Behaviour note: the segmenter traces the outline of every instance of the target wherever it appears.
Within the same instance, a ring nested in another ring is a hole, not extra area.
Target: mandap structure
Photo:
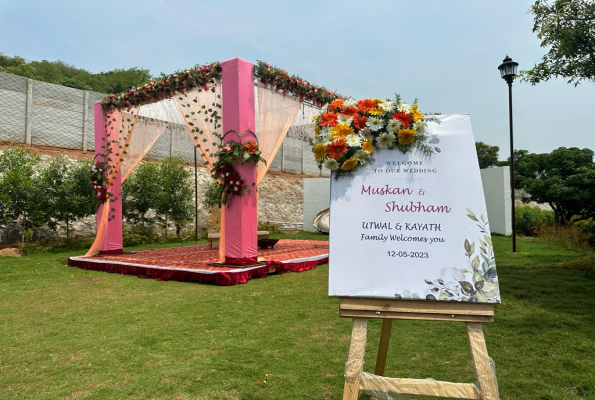
[[[256,186],[261,182],[302,105],[321,106],[342,96],[313,85],[296,76],[290,76],[284,71],[261,61],[255,65],[238,57],[230,60],[196,67],[124,92],[119,96],[111,94],[94,106],[95,130],[95,159],[92,184],[101,203],[97,211],[97,236],[86,257],[123,253],[121,186],[170,124],[185,125],[206,167],[219,177],[223,199],[219,254],[220,264],[241,266],[252,265],[257,262],[257,232],[258,198]],[[229,153],[235,154],[236,162],[224,162],[231,160]]]

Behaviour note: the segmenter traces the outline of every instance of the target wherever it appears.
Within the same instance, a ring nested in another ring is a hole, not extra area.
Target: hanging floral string
[[[271,88],[293,96],[297,98],[301,101],[307,101],[319,106],[329,103],[335,100],[344,98],[345,97],[323,87],[316,86],[296,75],[290,75],[284,70],[273,66],[263,61],[257,61],[254,70],[254,75],[262,84]]]
[[[251,193],[251,189],[239,172],[233,166],[239,162],[243,164],[247,162],[252,162],[256,165],[259,162],[263,162],[266,166],[266,161],[262,156],[257,144],[253,141],[242,144],[231,140],[221,147],[217,154],[217,161],[214,165],[212,171],[212,177],[217,182],[218,188],[216,198],[219,205],[228,203],[233,196],[241,197],[245,193]],[[256,185],[253,182],[252,186]]]
[[[178,94],[183,94],[195,88],[199,88],[208,89],[208,85],[217,82],[221,80],[221,66],[219,62],[214,62],[206,65],[198,66],[191,70],[182,71],[159,80],[152,80],[148,83],[138,88],[134,86],[119,95],[111,94],[104,99],[101,104],[104,114],[107,114],[112,111],[119,111],[146,104],[154,103],[160,100],[171,98]]]

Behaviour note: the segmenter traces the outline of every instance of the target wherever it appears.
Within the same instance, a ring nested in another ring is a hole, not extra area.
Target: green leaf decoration
[[[467,216],[473,220],[479,222],[477,218],[473,212],[473,211],[467,208],[466,211],[467,209]]]
[[[470,295],[474,294],[475,292],[473,285],[471,283],[464,281],[459,281],[459,283],[463,292]]]

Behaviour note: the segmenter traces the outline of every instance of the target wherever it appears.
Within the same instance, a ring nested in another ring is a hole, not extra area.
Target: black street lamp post
[[[510,137],[510,176],[511,198],[512,239],[513,253],[516,254],[516,238],[515,215],[515,196],[514,173],[514,157],[513,134],[513,124],[512,101],[512,84],[513,80],[517,74],[518,63],[513,61],[507,54],[502,64],[497,68],[500,70],[501,76],[508,84],[509,92],[509,115]]]

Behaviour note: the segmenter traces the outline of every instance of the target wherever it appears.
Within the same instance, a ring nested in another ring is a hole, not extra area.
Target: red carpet
[[[196,282],[226,286],[246,283],[251,278],[265,277],[272,273],[300,272],[328,262],[328,242],[324,241],[293,240],[285,239],[279,241],[273,249],[259,250],[258,257],[263,259],[264,266],[241,268],[219,267],[207,265],[213,262],[218,262],[218,248],[215,244],[212,250],[208,244],[191,246],[141,251],[134,253],[129,253],[88,257],[72,257],[68,259],[68,265],[82,268],[86,270],[96,270],[162,280],[170,280]]]

